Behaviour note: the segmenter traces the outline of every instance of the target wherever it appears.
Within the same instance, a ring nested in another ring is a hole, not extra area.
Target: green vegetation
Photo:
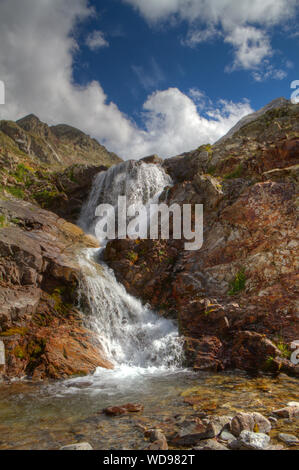
[[[291,352],[288,347],[284,342],[280,341],[277,345],[277,347],[281,353],[282,357],[289,359],[291,355]]]
[[[28,175],[34,173],[34,169],[22,163],[18,165],[14,175],[13,175],[18,182],[23,182],[25,183],[27,181]]]
[[[21,188],[14,186],[10,186],[12,187],[7,187],[6,190],[8,192],[13,196],[20,199],[24,199],[24,192]]]
[[[6,225],[6,217],[4,215],[0,215],[0,228],[4,228]]]
[[[137,262],[139,257],[138,258],[138,254],[132,251],[128,252],[127,256],[127,260],[128,258],[132,263],[136,263]]]
[[[240,178],[243,172],[243,169],[241,164],[239,164],[232,172],[223,176],[223,178],[227,180],[228,179]]]
[[[21,359],[25,359],[26,355],[26,353],[22,347],[18,345],[19,346],[16,346],[13,352],[13,354],[14,354],[16,358]]]
[[[53,201],[53,200],[59,196],[59,192],[54,190],[52,191],[46,190],[42,190],[44,191],[40,191],[33,194],[33,198],[44,207],[50,206]]]
[[[17,335],[24,336],[27,334],[28,330],[27,328],[12,328],[0,333],[0,336],[3,337],[7,337]]]
[[[63,297],[66,291],[65,287],[60,287],[62,288],[56,288],[53,292],[51,296],[51,297],[54,301],[54,308],[55,310],[58,315],[67,316],[69,313],[72,307],[72,305],[65,302]]]
[[[246,279],[245,270],[243,267],[236,275],[234,279],[230,284],[230,289],[228,293],[230,295],[235,295],[237,294],[241,291],[245,289]]]
[[[216,170],[216,166],[214,165],[210,165],[207,170],[207,174],[211,175],[212,176],[215,174]]]

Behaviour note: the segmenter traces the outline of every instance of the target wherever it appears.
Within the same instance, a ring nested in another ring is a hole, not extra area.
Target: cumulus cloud
[[[240,118],[252,112],[252,109],[247,101],[237,104],[223,100],[217,103],[215,107],[210,106],[207,113],[207,117],[202,116],[199,112],[195,102],[176,88],[169,88],[168,90],[156,92],[150,96],[144,105],[146,128],[147,130],[146,135],[145,146],[153,152],[161,153],[163,155],[174,155],[195,148],[204,143],[213,143],[221,136],[225,134]]]
[[[93,51],[104,47],[108,47],[110,43],[106,40],[103,32],[98,30],[95,30],[87,36],[86,41],[86,45]]]
[[[153,23],[160,21],[187,21],[190,25],[190,29],[183,44],[193,47],[197,44],[222,36],[226,42],[231,44],[235,52],[234,64],[231,68],[255,69],[258,65],[262,64],[265,58],[271,56],[272,52],[269,35],[269,30],[274,26],[294,17],[298,6],[298,0],[208,0],[123,0],[124,2],[133,6],[148,22]]]
[[[269,38],[265,33],[253,27],[237,27],[225,38],[225,42],[232,44],[235,49],[235,60],[232,69],[240,68],[249,69],[255,69],[264,59],[272,54],[272,51]]]
[[[83,87],[75,84],[73,78],[73,63],[78,46],[72,33],[79,22],[83,21],[93,14],[86,0],[27,0],[23,2],[16,0],[0,1],[1,28],[0,33],[1,52],[0,59],[0,79],[4,81],[6,88],[6,104],[0,106],[0,118],[5,119],[17,119],[32,112],[49,124],[66,123],[79,128],[91,135],[124,158],[138,158],[151,153],[157,153],[164,157],[174,155],[208,142],[216,140],[224,134],[242,117],[252,111],[247,101],[238,104],[223,102],[209,106],[209,114],[203,116],[192,97],[186,95],[176,88],[156,92],[148,97],[142,111],[144,129],[140,128],[118,109],[116,104],[109,101],[100,83],[95,80]]]

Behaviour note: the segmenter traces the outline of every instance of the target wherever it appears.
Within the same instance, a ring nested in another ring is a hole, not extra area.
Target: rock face
[[[78,287],[81,275],[76,254],[81,248],[96,246],[94,241],[78,228],[55,215],[23,201],[0,200],[0,213],[6,225],[0,229],[0,339],[5,347],[5,366],[1,373],[9,377],[21,377],[25,375],[35,378],[51,377],[56,378],[90,373],[98,366],[109,368],[113,367],[105,357],[94,333],[85,326],[86,320],[76,307]]]
[[[30,156],[38,162],[59,167],[65,167],[74,164],[82,164],[105,165],[110,166],[121,161],[116,155],[107,151],[107,149],[81,131],[70,126],[62,124],[50,127],[46,124],[40,121],[39,118],[31,114],[19,120],[15,123],[11,121],[0,121],[0,131],[2,139],[9,138],[11,146],[15,145],[19,151]]]
[[[163,167],[174,179],[174,185],[160,196],[162,201],[171,204],[204,204],[204,245],[198,251],[184,251],[184,240],[116,240],[109,243],[105,253],[105,260],[114,270],[118,278],[132,294],[142,298],[161,314],[178,319],[181,334],[185,337],[186,361],[197,370],[222,370],[226,368],[237,368],[251,371],[266,370],[273,372],[283,371],[298,376],[299,368],[289,360],[291,355],[290,343],[299,338],[298,269],[298,176],[299,154],[299,106],[283,101],[240,126],[231,136],[213,146],[203,146],[195,151],[166,160]]]

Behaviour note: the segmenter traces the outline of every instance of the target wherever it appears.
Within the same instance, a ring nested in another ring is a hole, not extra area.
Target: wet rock
[[[276,410],[273,411],[273,414],[279,418],[296,419],[298,419],[299,417],[299,407],[295,406],[289,406],[287,407],[286,407]]]
[[[241,432],[245,430],[248,431],[252,431],[264,433],[269,433],[271,429],[271,424],[269,420],[259,413],[238,413],[232,420],[230,424],[230,428],[233,435],[237,437],[241,434]]]
[[[209,420],[209,425],[211,430],[211,434],[213,430],[214,436],[212,437],[215,437],[219,435],[223,429],[229,426],[232,420],[232,418],[228,416],[214,416],[216,417],[211,417]]]
[[[161,430],[157,429],[148,429],[144,434],[145,437],[150,439],[151,443],[147,448],[149,450],[168,450],[168,445],[167,440],[165,436]]]
[[[255,433],[247,430],[243,430],[237,440],[233,441],[229,444],[230,449],[235,450],[266,450],[270,443],[270,438],[268,435],[261,433]]]
[[[114,406],[113,407],[109,407],[103,410],[103,413],[107,415],[108,416],[118,416],[123,415],[127,413],[127,411],[124,407]]]
[[[279,433],[277,438],[286,444],[290,446],[297,445],[299,444],[299,440],[296,436],[289,434],[283,433]]]
[[[135,404],[129,403],[125,405],[124,406],[124,407],[127,411],[131,413],[140,412],[144,410],[144,406],[141,404]]]
[[[109,416],[119,416],[128,413],[134,413],[143,411],[144,407],[144,406],[140,404],[135,404],[130,403],[120,406],[115,406],[109,407],[103,410],[103,413]]]
[[[214,438],[216,430],[213,424],[209,422],[210,423],[204,423],[198,419],[194,421],[186,422],[182,427],[179,432],[175,437],[171,439],[171,445],[180,446],[196,446],[201,440]]]
[[[65,446],[61,447],[60,450],[77,451],[88,451],[93,450],[92,446],[88,443],[87,442],[83,443],[78,443]]]
[[[165,439],[165,435],[158,429],[149,429],[151,430],[147,430],[144,434],[145,437],[150,439],[151,442],[160,441],[164,439]]]

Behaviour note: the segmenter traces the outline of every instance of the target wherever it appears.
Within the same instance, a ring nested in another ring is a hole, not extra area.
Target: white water
[[[85,250],[81,255],[79,260],[83,274],[81,290],[84,297],[88,302],[92,326],[97,332],[104,351],[107,357],[115,366],[114,371],[105,371],[99,368],[93,378],[108,381],[109,385],[122,379],[136,378],[148,375],[166,373],[180,368],[182,360],[182,347],[176,325],[171,321],[160,317],[147,306],[142,305],[141,301],[128,294],[123,286],[116,279],[112,270],[99,260],[101,250]],[[171,184],[171,179],[160,166],[128,161],[112,168],[105,173],[101,173],[96,177],[88,200],[82,210],[79,223],[86,232],[94,234],[96,219],[94,215],[97,206],[101,203],[108,203],[115,206],[120,195],[127,197],[127,205],[140,203],[146,204],[160,195],[164,187]]]

